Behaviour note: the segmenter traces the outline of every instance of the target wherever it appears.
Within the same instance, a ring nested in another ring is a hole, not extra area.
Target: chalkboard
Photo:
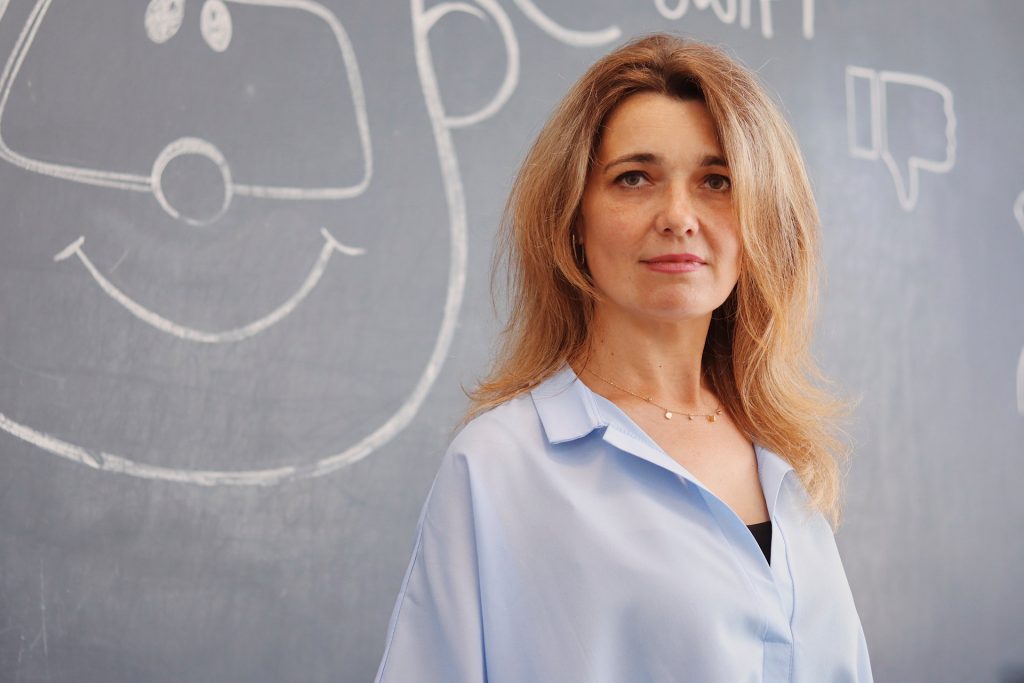
[[[800,139],[822,212],[827,273],[816,354],[844,392],[857,399],[845,523],[837,534],[879,681],[1023,681],[1024,451],[1024,57],[1024,3],[1004,1],[897,0],[468,0],[457,2],[346,0],[0,0],[0,236],[0,681],[371,681],[383,650],[386,625],[409,556],[417,515],[472,384],[484,373],[502,320],[492,309],[488,275],[496,226],[516,167],[556,101],[597,56],[635,35],[662,29],[721,44],[755,71],[781,104]]]

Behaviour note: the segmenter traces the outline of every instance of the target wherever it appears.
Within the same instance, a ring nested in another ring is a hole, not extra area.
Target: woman
[[[471,419],[449,447],[419,519],[414,552],[392,616],[377,681],[456,682],[871,681],[864,636],[829,524],[838,517],[840,445],[832,433],[838,404],[819,389],[808,349],[815,285],[817,214],[801,158],[786,122],[749,72],[712,47],[655,34],[626,45],[598,61],[571,90],[540,134],[522,166],[508,204],[501,250],[508,260],[513,308],[494,370],[472,396]]]

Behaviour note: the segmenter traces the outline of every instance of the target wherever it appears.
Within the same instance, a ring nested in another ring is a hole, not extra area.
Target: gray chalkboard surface
[[[782,104],[802,143],[822,210],[828,277],[818,344],[820,360],[848,393],[859,397],[845,526],[837,534],[880,681],[1024,681],[1024,539],[1024,162],[1024,3],[1007,0],[482,0],[430,3],[419,0],[0,0],[0,572],[0,681],[370,681],[382,652],[386,623],[410,553],[416,518],[446,444],[466,404],[461,388],[482,375],[498,328],[487,286],[493,235],[514,170],[555,101],[598,55],[636,34],[665,29],[723,44],[756,71]]]

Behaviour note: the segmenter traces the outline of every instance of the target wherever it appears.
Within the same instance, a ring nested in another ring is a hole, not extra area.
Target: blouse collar
[[[602,439],[624,450],[668,469],[705,488],[695,477],[661,449],[624,413],[611,402],[595,393],[580,380],[567,363],[530,392],[547,439],[553,445],[567,443],[587,436],[596,430],[603,429]],[[780,488],[787,474],[794,471],[790,464],[774,452],[754,443],[759,475],[769,511],[773,511]]]

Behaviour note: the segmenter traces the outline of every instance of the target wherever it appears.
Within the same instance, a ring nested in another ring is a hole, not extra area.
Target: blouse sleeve
[[[482,617],[473,506],[468,466],[465,455],[455,450],[453,445],[443,459],[423,507],[417,526],[414,549],[389,623],[384,653],[375,681],[379,683],[483,683],[486,679],[483,645]]]

